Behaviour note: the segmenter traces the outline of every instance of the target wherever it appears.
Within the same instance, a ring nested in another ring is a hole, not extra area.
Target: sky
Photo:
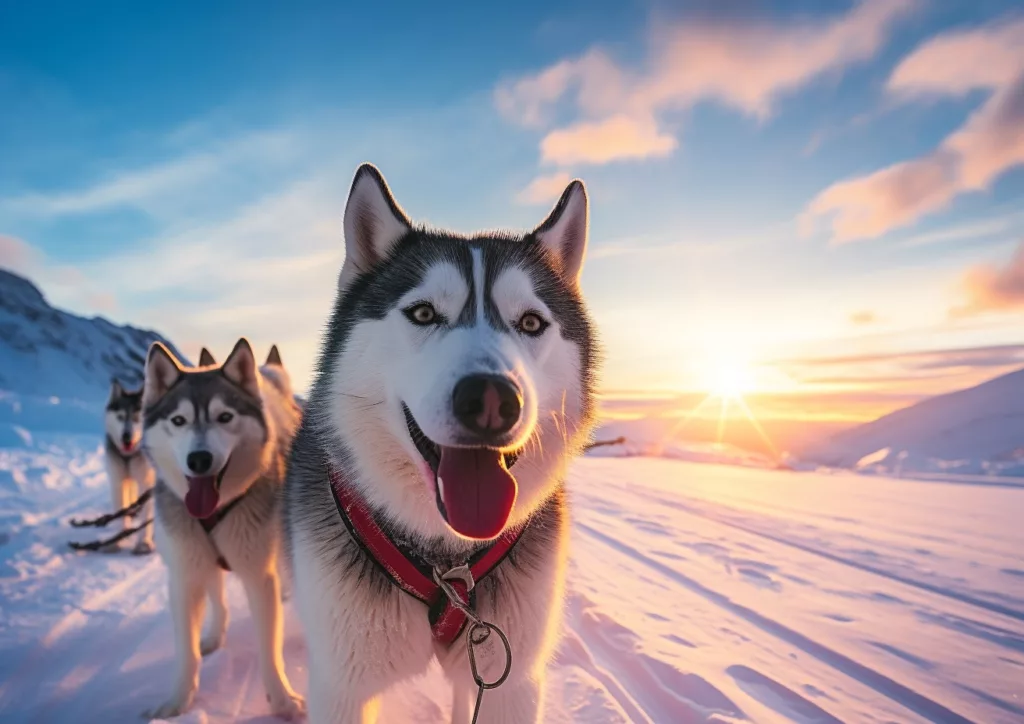
[[[300,389],[308,385],[343,256],[341,217],[353,171],[364,160],[377,164],[413,219],[468,232],[485,228],[533,228],[574,176],[588,183],[592,233],[582,284],[606,351],[601,385],[609,399],[640,394],[662,398],[713,391],[723,375],[763,402],[764,414],[868,418],[921,397],[966,386],[1024,364],[1024,14],[1012,1],[864,0],[857,2],[527,2],[367,5],[349,8],[337,3],[11,3],[0,4],[0,265],[33,278],[56,306],[159,330],[194,358],[203,344],[222,357],[243,334],[260,350],[276,342]]]

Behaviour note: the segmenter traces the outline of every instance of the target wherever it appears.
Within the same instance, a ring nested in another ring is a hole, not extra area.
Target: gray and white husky
[[[588,439],[592,428],[595,342],[578,283],[588,235],[588,201],[582,182],[572,181],[547,219],[529,234],[488,233],[466,236],[414,226],[393,198],[379,171],[365,164],[355,174],[344,216],[346,257],[315,380],[291,458],[285,492],[285,526],[297,608],[307,634],[309,653],[309,716],[314,724],[375,721],[382,691],[423,671],[435,656],[453,683],[453,722],[469,723],[476,688],[470,676],[465,629],[451,646],[434,640],[426,604],[404,591],[352,527],[337,493],[338,479],[362,501],[379,528],[410,558],[439,572],[454,570],[510,531],[520,536],[507,556],[473,590],[476,614],[506,632],[515,658],[508,680],[484,696],[479,722],[534,723],[541,718],[545,667],[559,630],[568,540],[568,513],[564,482],[567,465]]]
[[[151,465],[141,449],[142,427],[141,413],[142,407],[142,390],[127,391],[118,380],[113,380],[104,416],[105,438],[105,466],[110,486],[113,511],[118,511],[134,503],[137,498],[153,486],[153,473]],[[135,536],[134,554],[147,554],[153,551],[152,526],[144,526]],[[152,506],[148,502],[139,513],[139,520],[149,517]],[[128,528],[132,520],[126,516],[121,518],[122,529]],[[102,550],[111,551],[120,548],[120,541],[107,546]]]
[[[221,366],[216,366],[211,355],[200,368],[186,369],[163,344],[154,343],[148,354],[143,395],[144,446],[157,471],[156,491],[157,547],[169,570],[169,599],[176,641],[177,673],[170,699],[149,714],[159,718],[177,715],[190,707],[199,684],[200,656],[216,651],[224,642],[228,620],[224,586],[224,570],[234,571],[243,583],[255,626],[262,678],[273,713],[291,719],[304,712],[304,702],[293,691],[285,675],[282,658],[283,629],[278,568],[279,529],[278,504],[288,451],[301,417],[275,347],[266,366],[258,369],[249,343],[242,338]],[[205,633],[199,637],[207,597],[212,610]]]

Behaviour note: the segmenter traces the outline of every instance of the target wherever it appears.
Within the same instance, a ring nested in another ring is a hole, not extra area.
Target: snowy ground
[[[579,460],[572,475],[576,522],[564,638],[551,670],[546,722],[984,722],[1024,722],[1024,489],[891,479],[844,474],[794,473],[643,458]],[[163,567],[156,557],[70,553],[64,543],[83,534],[65,525],[69,515],[103,511],[107,492],[95,438],[35,439],[32,448],[0,449],[0,722],[136,722],[140,711],[162,699],[169,685],[173,657]],[[226,647],[205,660],[195,710],[181,720],[196,722],[267,721],[249,620],[240,586],[231,582],[233,620]],[[385,706],[382,721],[442,722],[449,706],[440,674],[432,672]],[[303,637],[289,611],[286,657],[291,681],[302,691],[306,684]]]

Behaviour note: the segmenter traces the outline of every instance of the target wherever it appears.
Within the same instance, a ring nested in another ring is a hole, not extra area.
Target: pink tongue
[[[185,497],[185,503],[188,511],[193,517],[202,519],[211,516],[216,509],[219,502],[219,492],[216,486],[216,476],[204,476],[200,477],[188,477],[189,489]]]
[[[517,495],[516,480],[505,467],[503,455],[500,451],[483,448],[457,448],[443,447],[437,475],[449,526],[464,536],[477,539],[490,539],[499,535],[506,525]]]

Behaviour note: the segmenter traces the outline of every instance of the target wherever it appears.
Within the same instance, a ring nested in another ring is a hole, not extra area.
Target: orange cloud
[[[613,160],[667,155],[679,145],[673,136],[659,125],[659,116],[709,99],[757,117],[767,117],[777,99],[826,74],[873,57],[885,42],[894,23],[917,6],[918,0],[863,0],[841,17],[783,22],[752,21],[734,22],[695,20],[654,32],[646,69],[638,71],[623,68],[601,49],[593,49],[580,57],[562,61],[536,74],[500,85],[495,92],[496,107],[509,118],[528,127],[546,127],[555,113],[573,107],[581,118],[570,125],[550,131],[541,144],[543,159],[555,163],[605,163]]]
[[[621,115],[617,115],[598,122],[583,122],[565,129],[553,131],[542,140],[541,147],[542,161],[564,166],[576,163],[593,163],[600,164],[619,159],[637,159],[668,156],[679,145],[673,136],[659,132],[653,120],[642,118],[636,119]]]
[[[987,189],[1004,172],[1024,162],[1024,19],[1000,26],[946,35],[929,41],[906,58],[893,73],[887,85],[891,92],[911,97],[926,95],[959,96],[973,90],[990,90],[990,98],[930,154],[882,169],[866,176],[840,182],[825,189],[809,205],[800,222],[807,233],[827,219],[834,243],[877,237],[941,209],[962,193]]]
[[[852,325],[863,326],[874,324],[879,321],[878,316],[876,313],[870,310],[862,310],[853,313],[850,315],[849,320]]]
[[[516,199],[518,203],[529,205],[544,204],[557,200],[570,182],[572,177],[567,173],[560,172],[550,175],[537,177],[525,188],[517,194]]]
[[[961,283],[967,300],[963,305],[953,308],[950,313],[954,317],[969,316],[989,312],[1010,311],[1024,308],[1024,241],[1018,247],[1012,257],[1003,265],[984,264],[973,267],[966,272]]]

